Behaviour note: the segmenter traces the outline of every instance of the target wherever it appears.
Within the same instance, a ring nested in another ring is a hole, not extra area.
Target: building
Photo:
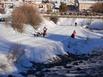
[[[71,11],[79,11],[80,10],[81,11],[85,9],[86,10],[90,9],[90,7],[94,4],[98,2],[101,2],[99,3],[103,2],[103,0],[0,0],[0,9],[7,8],[17,7],[18,6],[22,4],[23,3],[31,3],[29,4],[33,3],[31,4],[36,4],[37,6],[38,7],[42,10],[40,11],[44,11],[49,10],[49,11],[53,8],[59,9],[59,7],[62,1],[64,3],[68,6],[68,10]]]
[[[44,13],[48,12],[48,13],[52,11],[53,4],[48,2],[49,3],[42,3],[42,1],[38,0],[4,0],[0,1],[0,12],[1,10],[0,14],[1,13],[3,12],[1,11],[5,11],[5,9],[8,9],[17,7],[25,3],[26,4],[33,4],[35,7],[39,8],[40,13],[41,12],[45,12]]]
[[[67,4],[69,12],[70,11],[79,11],[79,1],[77,0],[68,0]]]
[[[80,11],[85,10],[87,10],[91,8],[93,4],[98,3],[103,3],[103,0],[79,0],[79,9]]]
[[[2,0],[0,3],[4,5],[2,6],[5,8],[10,8],[14,6],[20,5],[23,0]]]

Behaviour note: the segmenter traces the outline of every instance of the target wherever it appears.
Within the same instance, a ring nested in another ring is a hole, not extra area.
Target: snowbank
[[[76,21],[77,25],[81,26],[90,25],[92,21],[91,19],[78,18],[76,18],[75,23]]]
[[[88,19],[84,18],[86,19],[80,18],[59,18],[58,23],[57,21],[57,25],[64,26],[74,26],[76,22],[77,24],[77,26],[82,26],[86,27],[86,26],[91,29],[94,29],[103,30],[103,20],[101,19]]]
[[[93,22],[89,25],[91,26],[88,26],[88,28],[98,30],[103,30],[103,20],[96,20],[92,21]]]
[[[40,24],[37,30],[35,30],[32,26],[28,25],[25,26],[25,28],[24,33],[28,34],[31,35],[29,34],[34,34],[36,32],[43,32],[43,28],[46,27],[47,29],[47,31],[49,31],[55,27],[57,26],[54,22],[47,20],[43,18],[43,22],[41,23]]]
[[[58,55],[63,55],[67,54],[64,50],[62,43],[58,42],[55,42],[51,40],[40,38],[34,40],[30,39],[33,40],[26,43],[28,44],[24,44],[29,46],[25,47],[24,51],[25,49],[25,54],[23,58],[25,59],[26,57],[29,61],[33,61],[37,63],[47,63],[55,61],[55,60],[52,59],[55,58],[55,59],[58,58]]]
[[[7,74],[15,72],[17,72],[17,70],[15,66],[12,61],[9,60],[7,56],[7,55],[0,53],[0,74]],[[0,50],[0,52],[1,52],[1,51]]]
[[[52,29],[57,26],[54,22],[49,20],[43,19],[43,21],[40,25],[39,29],[38,30],[40,31],[44,28],[42,27],[47,27],[48,31]]]
[[[91,23],[91,20],[89,19],[77,18],[59,18],[58,22],[57,23],[58,25],[67,26],[74,26],[75,24],[76,23],[78,24],[76,25],[83,26],[87,25]]]
[[[14,72],[18,69],[19,71],[23,68],[22,65],[27,66],[32,66],[31,61],[38,63],[46,63],[55,62],[56,60],[60,60],[59,56],[57,55],[63,55],[67,54],[64,49],[63,43],[62,43],[58,41],[53,41],[51,38],[51,40],[46,37],[45,38],[43,37],[34,37],[33,34],[35,31],[30,25],[27,25],[25,28],[25,32],[23,33],[21,33],[14,31],[12,27],[8,25],[9,26],[5,26],[5,24],[4,23],[0,23],[0,30],[1,28],[0,33],[1,33],[0,36],[0,66],[1,66],[3,61],[4,64],[2,65],[7,65],[4,69],[0,68],[0,73],[4,73],[4,75],[6,71],[6,74],[10,72],[10,73]],[[58,26],[51,21],[45,20],[43,21],[45,22],[42,22],[38,30],[38,31],[42,31],[42,30],[44,26],[48,28],[48,31],[55,28],[55,26]],[[9,60],[7,56],[8,54],[9,53],[10,60]],[[16,62],[16,65],[14,65],[14,62]],[[10,61],[10,63],[8,62]]]
[[[70,25],[70,26],[74,25],[75,21],[75,18],[59,18],[57,24],[58,25],[66,26]]]

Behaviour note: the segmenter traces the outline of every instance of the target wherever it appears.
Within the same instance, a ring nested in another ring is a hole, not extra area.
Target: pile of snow
[[[41,23],[40,24],[37,30],[36,30],[30,25],[26,25],[25,28],[24,33],[28,34],[32,34],[36,32],[41,32],[42,33],[43,32],[43,28],[46,27],[47,29],[47,31],[49,31],[55,27],[58,26],[52,21],[50,21],[43,18],[43,22]]]
[[[1,30],[0,31],[1,35],[0,37],[5,39],[3,41],[0,45],[8,48],[12,48],[10,47],[14,44],[16,44],[20,45],[20,48],[23,48],[18,51],[23,52],[20,50],[24,50],[25,51],[24,55],[25,53],[26,58],[35,62],[41,63],[44,62],[42,63],[46,62],[49,62],[49,60],[54,58],[59,57],[56,55],[63,55],[67,53],[65,52],[63,47],[64,47],[62,43],[57,41],[50,40],[45,38],[39,37],[35,37],[32,35],[34,31],[34,29],[29,25],[26,26],[25,31],[24,33],[19,33],[13,30],[12,27],[8,26],[4,26],[3,22],[0,26]],[[42,31],[42,30],[44,26],[48,28],[48,32],[51,28],[52,30],[56,25],[52,21],[44,20],[44,23],[43,21],[39,29],[38,30]],[[7,41],[9,42],[5,44],[5,41]],[[18,52],[19,53],[15,53],[18,55],[19,54],[22,54]],[[5,50],[4,48],[4,50],[8,52],[8,50]]]
[[[103,30],[103,20],[96,20],[92,21],[93,22],[89,25],[91,26],[87,26],[89,27],[87,28],[99,30]]]
[[[25,62],[25,59],[29,61],[29,62],[32,61],[38,63],[44,63],[55,62],[56,58],[58,60],[59,59],[58,55],[63,55],[67,54],[64,50],[62,43],[58,42],[54,42],[54,41],[42,38],[36,38],[35,40],[31,39],[29,40],[31,41],[24,42],[26,46],[24,50],[25,52],[24,57],[20,58],[23,59],[20,61]],[[23,64],[25,65],[24,62]],[[23,45],[23,42],[22,43]]]
[[[58,25],[66,26],[69,25],[71,26],[74,25],[75,21],[75,18],[59,18],[57,24]]]
[[[43,19],[43,21],[40,25],[39,29],[38,30],[40,31],[44,28],[42,27],[46,27],[48,30],[48,31],[56,27],[57,26],[54,22],[49,20]]]
[[[4,73],[4,74],[15,72],[16,70],[20,70],[19,71],[23,69],[22,65],[27,66],[28,66],[28,67],[32,65],[31,62],[32,61],[38,63],[47,63],[54,62],[60,60],[59,56],[57,55],[64,55],[66,54],[67,56],[67,52],[65,52],[63,43],[59,42],[61,41],[56,41],[48,39],[48,37],[34,37],[33,34],[35,31],[30,25],[28,25],[25,27],[25,31],[24,33],[20,33],[16,31],[14,31],[14,29],[10,26],[9,26],[10,24],[9,23],[6,27],[4,23],[0,23],[0,30],[1,28],[0,33],[1,33],[0,36],[0,66],[5,65],[5,68],[0,68],[0,73]],[[48,28],[48,33],[49,31],[49,30],[54,29],[57,25],[52,22],[53,21],[44,20],[41,25],[39,29],[38,30],[38,31],[42,31],[44,26]],[[14,65],[14,62],[16,62],[16,65]],[[8,57],[6,56],[9,55]],[[9,59],[10,57],[10,61]]]

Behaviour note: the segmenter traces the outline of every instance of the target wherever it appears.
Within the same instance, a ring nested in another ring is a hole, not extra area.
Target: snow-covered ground
[[[1,32],[0,37],[0,51],[1,55],[5,58],[0,58],[1,64],[0,62],[0,66],[2,66],[2,62],[3,60],[1,59],[4,59],[5,60],[3,64],[3,65],[7,66],[3,68],[9,67],[10,64],[12,66],[11,63],[14,63],[15,60],[19,66],[21,65],[28,66],[28,67],[31,66],[30,60],[31,61],[33,61],[37,63],[48,63],[52,62],[56,60],[60,60],[61,59],[57,56],[60,55],[67,55],[67,54],[64,49],[62,43],[58,41],[57,42],[49,39],[48,38],[38,37],[34,37],[33,34],[35,31],[33,28],[28,25],[26,29],[25,27],[25,32],[23,33],[19,33],[15,31],[9,26],[5,25],[4,23],[0,23],[0,29],[1,27],[0,34]],[[47,26],[48,28],[48,30],[52,28],[54,28],[54,26],[57,26],[52,22],[50,22],[46,20],[42,23],[44,25],[40,26],[40,27],[38,31],[40,31],[41,30],[43,26]],[[9,72],[8,70],[6,71],[2,69],[0,69],[4,72]],[[12,67],[12,70],[14,70],[13,72],[16,70]],[[51,25],[50,27],[47,25]],[[0,73],[2,73],[1,71]],[[6,61],[8,62],[5,62]],[[9,62],[10,60],[10,63]],[[26,62],[26,65],[25,64]]]
[[[12,66],[14,61],[14,59],[17,63],[25,66],[31,66],[30,60],[38,63],[45,63],[52,62],[57,59],[57,60],[61,58],[58,57],[58,55],[67,55],[67,52],[69,52],[77,54],[87,53],[91,53],[94,49],[103,48],[103,34],[98,32],[99,33],[95,32],[89,30],[82,26],[88,26],[86,25],[91,24],[92,21],[85,19],[86,20],[80,19],[66,19],[60,18],[57,24],[55,24],[51,21],[45,20],[44,18],[44,20],[41,24],[40,29],[39,27],[38,31],[42,32],[43,27],[45,26],[48,28],[47,35],[46,37],[34,37],[33,34],[35,31],[31,26],[27,25],[27,26],[24,33],[19,33],[15,31],[8,25],[8,26],[3,23],[0,23],[0,55],[1,55],[5,58],[2,58],[0,57],[0,66],[2,66],[2,63],[3,59],[4,59],[4,63],[3,65],[7,65],[6,66],[5,68],[9,66]],[[75,29],[76,33],[76,39],[72,39],[70,36]],[[78,24],[79,25],[75,26],[74,25],[76,21]],[[14,71],[17,71],[15,66]],[[5,71],[0,68],[0,70]],[[7,64],[5,61],[8,61]],[[6,72],[9,72],[8,69]],[[26,62],[26,65],[25,64]],[[14,66],[12,67],[13,68]]]
[[[103,20],[94,20],[90,25],[89,27],[88,25],[88,28],[93,29],[99,30],[103,30]]]

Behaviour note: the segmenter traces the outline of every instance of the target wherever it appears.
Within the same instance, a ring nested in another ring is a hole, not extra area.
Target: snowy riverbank
[[[89,26],[87,25],[92,23],[88,20],[78,19],[60,19],[57,24],[54,24],[52,21],[44,20],[44,22],[43,22],[38,30],[38,31],[42,31],[42,29],[44,26],[48,28],[47,35],[46,37],[34,37],[33,34],[35,32],[33,28],[28,25],[27,26],[25,29],[25,32],[23,33],[22,34],[15,31],[9,26],[5,26],[5,24],[4,23],[0,23],[0,44],[0,55],[4,57],[2,58],[1,56],[0,61],[0,66],[6,66],[2,69],[3,68],[0,68],[1,72],[0,73],[3,74],[9,74],[15,72],[19,72],[23,70],[23,71],[28,69],[28,68],[32,66],[31,60],[32,61],[38,63],[49,63],[57,61],[55,60],[60,60],[60,58],[59,56],[67,55],[67,51],[68,53],[79,54],[87,54],[92,52],[90,51],[97,50],[103,48],[103,38],[102,40],[103,35],[103,34],[102,34],[98,32],[94,32],[82,26]],[[72,39],[70,36],[71,34],[75,29],[76,31],[76,39]],[[76,21],[78,24],[75,28],[74,24]],[[10,72],[8,68],[5,67],[10,67],[11,71]],[[25,70],[22,66],[27,67]],[[5,72],[4,68],[7,69]],[[4,63],[3,61],[4,59]]]

